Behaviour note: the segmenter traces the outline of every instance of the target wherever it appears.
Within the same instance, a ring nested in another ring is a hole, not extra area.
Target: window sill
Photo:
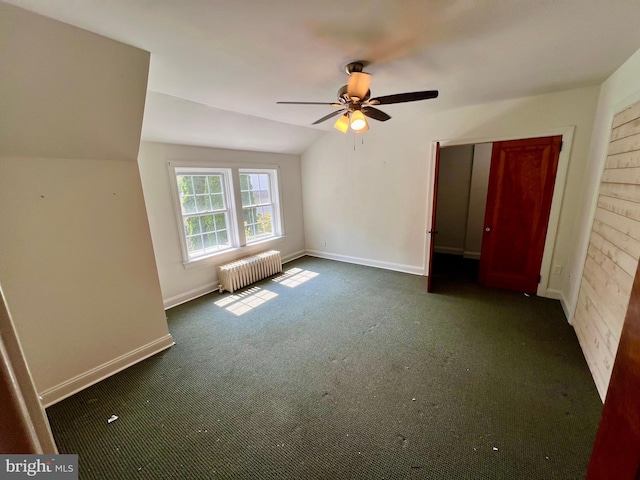
[[[183,265],[186,270],[220,264],[260,252],[272,247],[270,246],[283,242],[285,238],[285,235],[277,237],[273,237],[240,247],[236,247],[184,262]]]

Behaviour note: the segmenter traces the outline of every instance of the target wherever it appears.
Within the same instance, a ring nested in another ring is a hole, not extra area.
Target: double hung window
[[[279,203],[278,170],[274,168],[264,169],[193,167],[173,166],[173,173],[175,177],[177,208],[182,235],[181,240],[185,262],[190,262],[215,255],[219,253],[275,238],[283,235]]]
[[[262,171],[252,171],[240,170],[240,184],[244,225],[245,237],[248,243],[273,236],[274,232],[273,218],[274,214],[274,204],[272,198],[272,174]]]
[[[210,254],[231,247],[231,241],[229,233],[229,224],[230,216],[227,186],[228,182],[224,173],[204,172],[189,174],[185,173],[176,175],[179,192],[186,247],[189,259]]]

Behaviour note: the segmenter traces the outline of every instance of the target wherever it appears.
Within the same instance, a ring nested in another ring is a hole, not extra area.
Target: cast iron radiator
[[[218,267],[219,292],[221,293],[225,290],[232,292],[236,290],[280,272],[282,272],[282,265],[280,251],[271,250],[240,259]]]

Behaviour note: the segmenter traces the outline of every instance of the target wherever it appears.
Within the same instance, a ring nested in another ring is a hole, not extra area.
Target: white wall
[[[139,165],[164,303],[165,309],[217,289],[218,282],[215,266],[256,251],[273,248],[279,250],[285,261],[304,254],[304,233],[302,213],[302,198],[300,168],[300,157],[296,155],[275,154],[142,142],[139,154]],[[273,165],[279,167],[281,197],[285,234],[284,238],[252,247],[248,247],[214,257],[185,269],[179,238],[180,233],[170,188],[174,179],[169,176],[168,161],[188,161],[216,165]]]
[[[174,343],[167,330],[136,159],[144,105],[149,53],[52,20],[0,3],[0,62],[3,72],[0,84],[0,226],[0,282],[37,389],[48,405]]]
[[[468,214],[464,252],[464,257],[479,259],[481,252],[481,248],[484,232],[484,220],[488,190],[489,176],[493,143],[475,144],[473,154],[472,174],[469,198],[469,210]]]
[[[308,250],[313,254],[422,274],[425,266],[425,249],[430,185],[432,181],[429,168],[432,146],[436,140],[470,144],[501,138],[546,135],[552,130],[574,125],[575,129],[553,257],[553,264],[567,265],[575,242],[573,234],[575,219],[581,209],[581,190],[585,174],[589,144],[599,87],[590,87],[549,94],[441,111],[437,110],[437,100],[386,106],[385,111],[394,117],[390,122],[372,124],[369,132],[365,133],[361,145],[359,137],[354,152],[352,135],[343,135],[337,132],[325,136],[302,155],[305,234]],[[554,275],[549,280],[549,287],[562,297],[567,287],[565,275]],[[444,87],[440,95],[448,94]]]
[[[440,252],[460,255],[464,253],[465,247],[472,167],[473,151],[473,145],[461,145],[442,148],[440,152],[440,159],[438,181],[436,224],[435,251]]]
[[[613,271],[603,270],[596,282],[611,288],[616,287],[617,291],[611,293],[609,298],[602,296],[602,289],[595,293],[591,287],[594,282],[593,273],[582,279],[589,243],[596,208],[601,177],[604,169],[611,135],[613,115],[640,100],[640,49],[604,82],[601,88],[594,124],[590,151],[588,159],[588,171],[583,188],[583,202],[585,206],[578,219],[576,233],[576,249],[571,260],[575,274],[569,283],[569,311],[586,359],[601,397],[605,399],[622,328],[626,306],[624,302],[625,292],[629,292],[637,261],[636,256],[628,256],[626,271],[615,264],[623,263],[617,254],[611,262],[617,267]],[[616,228],[624,238],[628,235],[632,242],[634,220],[621,213]],[[589,302],[579,307],[579,300],[589,297]],[[582,298],[579,294],[581,282],[583,286]],[[627,283],[619,279],[626,274]],[[619,247],[613,246],[612,251]]]
[[[584,169],[586,173],[580,193],[579,201],[584,207],[577,212],[575,233],[573,239],[574,247],[569,258],[568,265],[571,276],[567,279],[566,288],[566,297],[568,301],[568,317],[572,318],[575,311],[578,294],[595,211],[600,180],[606,159],[608,145],[610,138],[613,115],[628,106],[640,100],[640,49],[601,85],[594,121],[589,152]]]

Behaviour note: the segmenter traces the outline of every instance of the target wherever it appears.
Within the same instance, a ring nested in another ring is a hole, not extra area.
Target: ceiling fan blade
[[[370,106],[361,108],[364,115],[379,121],[386,121],[392,117],[380,110]]]
[[[371,75],[367,73],[363,72],[354,72],[350,74],[349,81],[347,87],[347,93],[349,97],[357,97],[362,100],[368,94],[371,79]]]
[[[344,113],[344,110],[338,110],[333,112],[319,119],[312,123],[312,125],[318,124],[327,120],[331,118],[340,114]]]
[[[345,105],[340,103],[330,102],[307,102],[285,101],[277,101],[276,104],[282,104],[303,105],[329,105],[337,107],[341,107]]]
[[[417,101],[435,98],[439,95],[437,90],[431,90],[429,91],[424,91],[404,93],[384,96],[379,97],[369,100],[366,104],[375,105],[380,105],[401,103]]]

